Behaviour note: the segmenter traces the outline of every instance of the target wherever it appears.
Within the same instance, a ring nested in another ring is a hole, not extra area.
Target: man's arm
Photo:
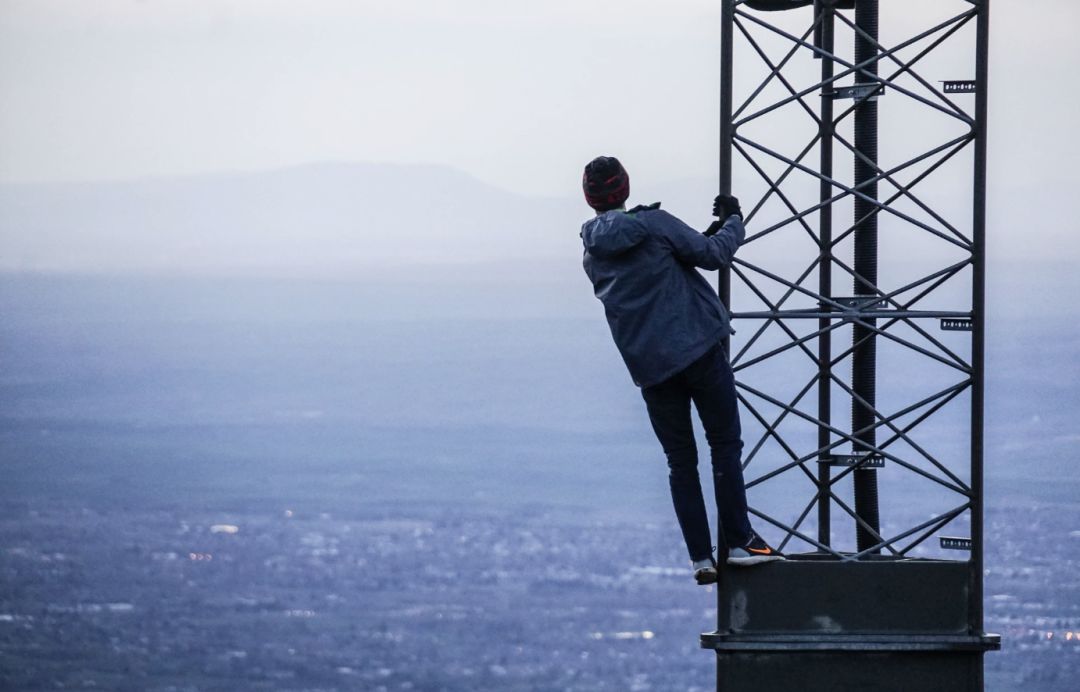
[[[729,265],[746,234],[741,217],[734,214],[729,216],[722,222],[713,222],[721,226],[711,235],[703,235],[672,215],[660,210],[657,215],[658,225],[662,234],[669,243],[676,258],[683,262],[708,270],[714,270]]]

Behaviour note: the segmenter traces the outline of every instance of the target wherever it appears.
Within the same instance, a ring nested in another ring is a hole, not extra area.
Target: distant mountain
[[[590,214],[580,197],[547,198],[518,195],[445,166],[326,162],[265,172],[229,173],[105,183],[0,184],[0,272],[251,275],[320,278],[423,278],[435,286],[492,279],[519,288],[522,282],[556,284],[581,281],[579,225]],[[1046,233],[1075,237],[1070,225],[1015,224],[1007,204],[992,216],[988,237],[990,297],[996,308],[1023,309],[1023,315],[1056,309],[1057,303],[1044,299],[1048,292],[1066,294],[1077,286],[1073,242],[1048,243]],[[691,225],[702,229],[708,222],[715,182],[690,178],[653,185],[633,185],[630,204],[657,201]],[[928,256],[896,239],[883,247],[883,267],[916,258],[922,267]],[[799,255],[780,245],[773,248],[768,263],[789,273],[803,270],[808,243]],[[1016,228],[1023,228],[1025,243],[1016,244]],[[754,194],[741,193],[749,210]],[[740,256],[753,261],[756,252],[744,251]],[[1052,261],[1037,254],[1056,251]],[[938,259],[935,267],[956,260]]]
[[[268,172],[220,174],[111,183],[0,184],[0,271],[223,273],[336,275],[397,265],[485,262],[518,258],[578,257],[577,228],[588,210],[576,200],[533,199],[504,191],[448,167],[381,164],[316,164]]]

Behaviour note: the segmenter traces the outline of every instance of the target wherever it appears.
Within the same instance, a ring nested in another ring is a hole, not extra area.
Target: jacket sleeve
[[[675,257],[680,261],[708,270],[715,270],[730,264],[740,244],[745,237],[745,229],[740,217],[733,215],[728,217],[719,231],[714,235],[708,237],[698,232],[671,214],[657,210],[657,227],[670,246]]]

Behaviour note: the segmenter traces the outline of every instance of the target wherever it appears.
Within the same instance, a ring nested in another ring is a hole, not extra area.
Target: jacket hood
[[[644,241],[648,233],[646,225],[632,214],[619,210],[614,210],[603,213],[584,223],[580,234],[586,251],[598,258],[609,258],[626,252]]]

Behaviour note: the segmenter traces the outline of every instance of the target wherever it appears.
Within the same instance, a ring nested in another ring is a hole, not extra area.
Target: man
[[[738,200],[728,195],[717,196],[713,212],[718,218],[703,235],[654,204],[626,211],[625,203],[629,195],[629,177],[617,158],[601,156],[587,164],[582,181],[586,200],[597,215],[583,224],[584,268],[604,309],[615,342],[635,383],[640,387],[654,431],[667,457],[672,501],[689,553],[695,578],[699,584],[713,583],[718,579],[697,465],[698,461],[689,403],[695,404],[710,447],[716,500],[729,564],[743,566],[784,559],[753,531],[749,522],[740,457],[742,444],[733,374],[720,341],[731,333],[728,314],[716,293],[695,267],[713,271],[729,264],[745,235]]]

